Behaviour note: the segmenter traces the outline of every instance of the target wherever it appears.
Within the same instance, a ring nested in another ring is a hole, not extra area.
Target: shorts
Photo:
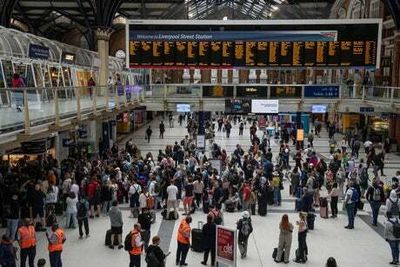
[[[139,200],[139,196],[132,195],[130,198],[130,208],[139,208],[140,205]]]
[[[118,234],[116,235],[122,234],[122,227],[111,227],[111,233],[114,234]]]
[[[100,202],[98,198],[97,197],[93,197],[88,199],[89,205],[90,207],[95,206],[100,204]]]
[[[32,216],[34,219],[39,215],[40,218],[44,218],[44,208],[36,207],[32,207]]]
[[[189,197],[184,197],[183,202],[184,206],[185,205],[191,206],[191,205],[193,201],[193,196],[187,196]]]

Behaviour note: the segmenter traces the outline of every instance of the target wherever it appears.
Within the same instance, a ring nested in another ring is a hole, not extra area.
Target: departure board
[[[303,52],[304,46],[304,42],[293,42],[292,55],[292,66],[297,67],[299,67],[303,65],[304,57]]]
[[[245,55],[246,60],[245,62],[246,66],[255,66],[256,64],[257,42],[246,42],[246,51]]]
[[[189,41],[187,44],[187,65],[190,66],[197,66],[198,62],[197,63],[198,57],[198,42]]]
[[[280,43],[280,47],[279,62],[280,66],[285,66],[287,67],[292,65],[292,42],[282,42]]]
[[[279,49],[280,45],[280,43],[278,42],[270,42],[269,45],[269,66],[279,66],[279,60],[278,62],[279,57],[278,53],[280,53]]]
[[[318,68],[335,67],[356,67],[379,68],[381,40],[378,33],[382,30],[382,20],[369,19],[348,21],[334,20],[328,21],[308,20],[293,24],[278,24],[273,21],[236,22],[224,21],[203,21],[199,22],[187,21],[128,21],[127,28],[129,35],[127,42],[127,50],[129,54],[127,58],[127,66],[131,68],[168,68],[172,69],[197,68],[249,68],[292,67],[301,68],[314,67]]]
[[[268,65],[268,52],[269,54],[268,46],[268,42],[262,41],[261,42],[257,42],[257,58],[256,62],[257,66],[262,67],[264,67]]]

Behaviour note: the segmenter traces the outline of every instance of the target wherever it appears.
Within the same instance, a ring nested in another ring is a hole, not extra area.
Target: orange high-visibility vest
[[[189,244],[190,242],[190,233],[191,229],[189,225],[186,221],[185,219],[183,220],[182,220],[180,224],[178,229],[177,238],[178,242],[182,243],[183,244]]]
[[[132,250],[129,251],[130,254],[135,255],[139,255],[141,254],[142,248],[141,246],[137,246],[136,243],[136,239],[138,235],[140,235],[141,234],[137,231],[135,230],[131,232],[132,237],[131,240]]]
[[[35,232],[34,226],[30,225],[31,226],[24,226],[20,227],[18,231],[19,233],[20,238],[19,242],[21,250],[22,249],[24,249],[32,247],[36,245],[36,241]]]
[[[54,243],[49,243],[48,248],[49,252],[63,251],[63,247],[64,233],[62,229],[58,229],[53,233],[56,235],[57,239],[58,240]]]

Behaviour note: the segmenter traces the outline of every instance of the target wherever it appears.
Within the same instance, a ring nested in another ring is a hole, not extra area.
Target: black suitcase
[[[272,257],[275,261],[277,256],[278,250],[278,248],[274,248],[272,255]],[[284,260],[284,256],[285,252],[283,252],[281,257],[282,258],[277,261],[279,262],[283,262]]]
[[[203,252],[203,240],[202,229],[200,229],[194,228],[196,229],[192,229],[192,250],[196,252]]]
[[[364,202],[360,201],[359,201],[357,205],[357,207],[359,210],[363,210],[364,208]]]
[[[326,197],[320,197],[319,201],[320,203],[320,207],[327,207],[328,206],[328,202]]]
[[[299,250],[300,249],[296,249],[295,252],[295,256],[296,260],[299,260],[300,259]],[[308,258],[307,255],[308,257],[307,252],[308,254],[307,250],[304,255],[304,259],[303,257],[304,262],[307,262]]]
[[[235,204],[233,203],[229,203],[227,204],[226,202],[225,206],[226,204],[225,208],[226,212],[234,212],[235,210]]]
[[[167,220],[177,220],[179,217],[178,213],[173,212],[175,211],[171,211],[168,213]]]
[[[109,230],[106,231],[105,240],[105,244],[106,246],[110,246],[111,244],[111,237],[112,233],[110,228]],[[114,244],[113,244],[114,246],[118,245],[118,235],[114,235]]]
[[[203,212],[206,214],[210,213],[209,212],[209,202],[203,202]]]
[[[35,231],[38,232],[42,231],[42,232],[46,231],[46,228],[44,228],[41,222],[36,222],[35,225]]]
[[[312,213],[308,213],[307,218],[307,225],[309,230],[314,230],[315,215]]]

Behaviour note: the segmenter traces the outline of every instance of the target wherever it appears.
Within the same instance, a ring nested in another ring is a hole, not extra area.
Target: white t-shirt
[[[178,188],[174,185],[170,185],[167,187],[168,199],[169,200],[176,200],[177,198]]]
[[[66,202],[67,206],[66,211],[68,213],[77,213],[77,209],[78,197],[73,198],[67,197]]]
[[[136,191],[139,195],[141,192],[141,186],[137,184],[134,184],[130,186],[129,191],[129,195],[132,195],[136,193]]]
[[[147,206],[147,198],[145,194],[143,192],[141,195],[140,193],[139,200],[140,208],[146,208]]]

